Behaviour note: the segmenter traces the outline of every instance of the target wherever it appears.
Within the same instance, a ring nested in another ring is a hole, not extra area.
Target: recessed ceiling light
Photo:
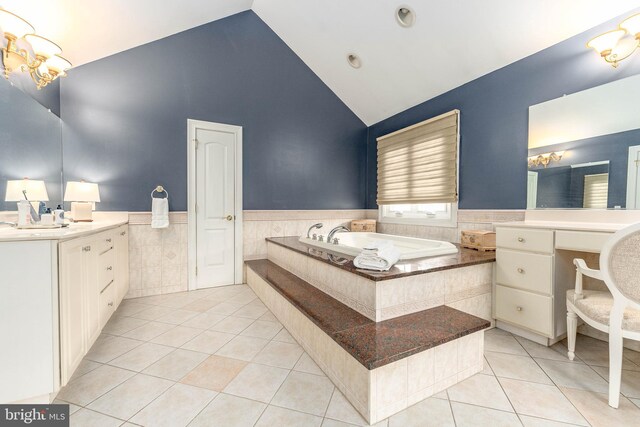
[[[360,59],[357,55],[353,54],[349,54],[348,56],[347,54],[347,60],[350,66],[357,69],[358,68],[360,68],[362,64]]]
[[[411,27],[415,22],[416,16],[414,12],[407,6],[400,6],[396,11],[396,19],[400,26],[405,27]]]

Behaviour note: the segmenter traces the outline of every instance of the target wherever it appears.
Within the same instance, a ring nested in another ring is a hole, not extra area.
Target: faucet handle
[[[319,242],[323,242],[324,241],[324,237],[325,236],[322,235],[318,236],[318,240]]]
[[[339,243],[339,239],[337,238],[333,238],[332,244],[333,243],[334,245],[338,245]]]
[[[313,233],[312,238],[312,240],[317,240],[317,234],[315,233]]]

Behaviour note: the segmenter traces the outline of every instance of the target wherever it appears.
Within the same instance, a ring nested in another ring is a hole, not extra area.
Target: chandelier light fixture
[[[71,63],[61,56],[62,50],[58,45],[46,38],[35,34],[35,28],[25,20],[10,12],[0,8],[0,32],[4,35],[1,46],[2,60],[4,71],[4,76],[7,80],[13,72],[28,72],[39,90],[60,77],[66,76],[65,71],[72,67]]]
[[[594,38],[587,43],[587,47],[592,48],[608,63],[615,68],[618,66],[619,62],[631,56],[640,46],[640,14],[634,14],[619,24],[618,28],[604,33]]]

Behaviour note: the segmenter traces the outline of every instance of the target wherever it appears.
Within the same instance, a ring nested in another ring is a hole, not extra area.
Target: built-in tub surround
[[[399,262],[387,272],[378,272],[358,269],[353,265],[352,257],[346,257],[337,263],[326,254],[300,242],[298,237],[268,238],[268,259],[372,320],[381,321],[439,306],[445,305],[491,321],[491,291],[495,254],[491,252],[482,252],[461,248],[456,254]]]
[[[332,298],[289,272],[267,260],[247,261],[248,284],[358,411],[372,424],[384,419],[482,370],[483,366],[483,329],[489,326],[489,322],[446,307],[440,307],[380,323],[373,322]]]

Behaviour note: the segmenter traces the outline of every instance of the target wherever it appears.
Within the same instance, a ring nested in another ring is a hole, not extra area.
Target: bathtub
[[[377,233],[361,232],[341,232],[333,235],[339,239],[339,244],[330,244],[326,242],[321,242],[305,237],[307,236],[300,237],[299,241],[306,244],[320,249],[329,250],[334,253],[352,256],[356,256],[360,254],[364,247],[370,247],[372,242],[379,240],[390,240],[401,253],[400,260],[406,260],[457,253],[457,248],[452,243],[441,241]]]

